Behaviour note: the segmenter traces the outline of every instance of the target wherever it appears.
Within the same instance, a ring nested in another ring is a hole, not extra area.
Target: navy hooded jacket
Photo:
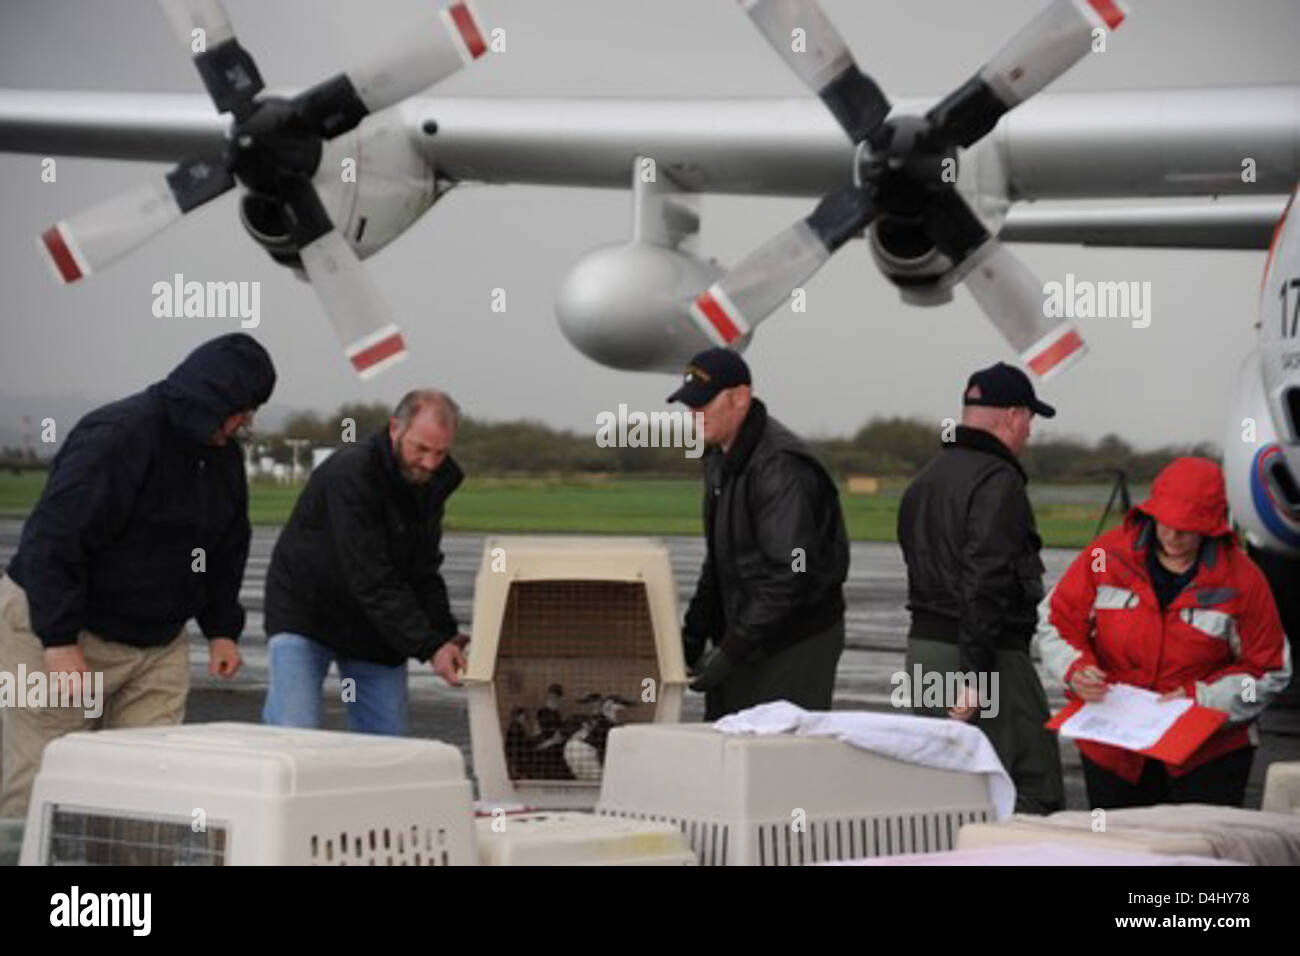
[[[274,389],[275,371],[267,351],[247,334],[237,333],[214,338],[195,349],[167,378],[144,391],[91,411],[77,423],[54,458],[43,493],[26,523],[7,574],[26,591],[32,628],[45,647],[75,644],[82,629],[123,644],[141,647],[163,645],[175,639],[188,619],[196,618],[205,636],[238,638],[246,617],[238,599],[251,533],[247,512],[247,485],[240,445],[233,439],[220,448],[208,444],[210,437],[230,415],[262,405]]]

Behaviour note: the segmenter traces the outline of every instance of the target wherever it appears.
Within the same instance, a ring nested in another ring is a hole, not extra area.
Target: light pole
[[[291,447],[292,451],[292,463],[291,480],[296,483],[299,479],[300,474],[299,455],[300,449],[308,446],[312,443],[309,439],[285,439],[285,443]]]

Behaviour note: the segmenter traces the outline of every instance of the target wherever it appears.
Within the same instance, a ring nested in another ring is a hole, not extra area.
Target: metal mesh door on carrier
[[[646,538],[512,536],[487,538],[476,582],[470,659],[464,678],[468,691],[473,758],[482,801],[521,804],[542,808],[585,808],[596,803],[609,731],[623,724],[679,721],[686,675],[680,640],[675,584],[666,548],[661,542]]]

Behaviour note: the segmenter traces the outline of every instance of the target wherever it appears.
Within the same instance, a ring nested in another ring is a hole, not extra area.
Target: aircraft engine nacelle
[[[361,258],[367,258],[401,235],[451,187],[449,182],[438,179],[428,159],[417,149],[401,110],[387,110],[366,119],[351,132],[326,142],[312,182],[333,224]],[[247,230],[278,262],[300,269],[301,263],[276,204],[251,192],[244,195],[240,215]]]
[[[612,369],[679,373],[695,353],[713,344],[690,316],[689,307],[696,296],[720,276],[722,269],[714,263],[651,242],[637,241],[600,247],[582,256],[566,278],[557,296],[556,313],[561,330],[572,345],[589,358]],[[735,346],[743,349],[748,339],[741,339]]]
[[[879,217],[867,230],[866,239],[874,261],[882,273],[897,287],[904,303],[922,306],[938,306],[950,302],[962,275],[954,271],[952,261],[937,249],[918,219],[893,213]],[[1011,206],[1005,192],[1006,172],[995,150],[966,154],[963,168],[969,170],[958,183],[957,189],[992,234],[997,235],[1006,219]]]
[[[899,289],[902,299],[910,304],[930,306],[944,304],[952,300],[952,282],[948,281],[953,269],[952,261],[938,249],[917,223],[886,215],[877,221],[868,229],[867,240],[874,260],[882,273]]]
[[[1224,451],[1225,480],[1233,520],[1244,529],[1253,545],[1300,558],[1300,437],[1294,429],[1300,428],[1300,368],[1290,373],[1290,381],[1266,373],[1271,365],[1279,373],[1282,355],[1275,349],[1254,350],[1242,364],[1237,392],[1232,404]]]

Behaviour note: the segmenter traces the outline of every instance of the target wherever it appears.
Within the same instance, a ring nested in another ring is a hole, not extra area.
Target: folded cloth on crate
[[[1013,813],[1016,795],[1015,787],[988,739],[978,728],[964,722],[909,715],[856,711],[807,711],[787,701],[776,701],[759,705],[721,718],[712,725],[718,730],[730,734],[766,734],[789,733],[805,736],[829,736],[862,749],[901,761],[939,769],[986,774],[990,797],[998,821],[1006,820]]]
[[[1177,804],[1105,810],[1105,828],[1111,832],[1121,831],[1171,833],[1199,836],[1209,842],[1217,858],[1255,865],[1300,865],[1300,816],[1245,809],[1237,807],[1199,804]],[[1061,811],[1048,816],[1030,818],[1034,825],[1075,830],[1091,830],[1095,825],[1094,811]]]

